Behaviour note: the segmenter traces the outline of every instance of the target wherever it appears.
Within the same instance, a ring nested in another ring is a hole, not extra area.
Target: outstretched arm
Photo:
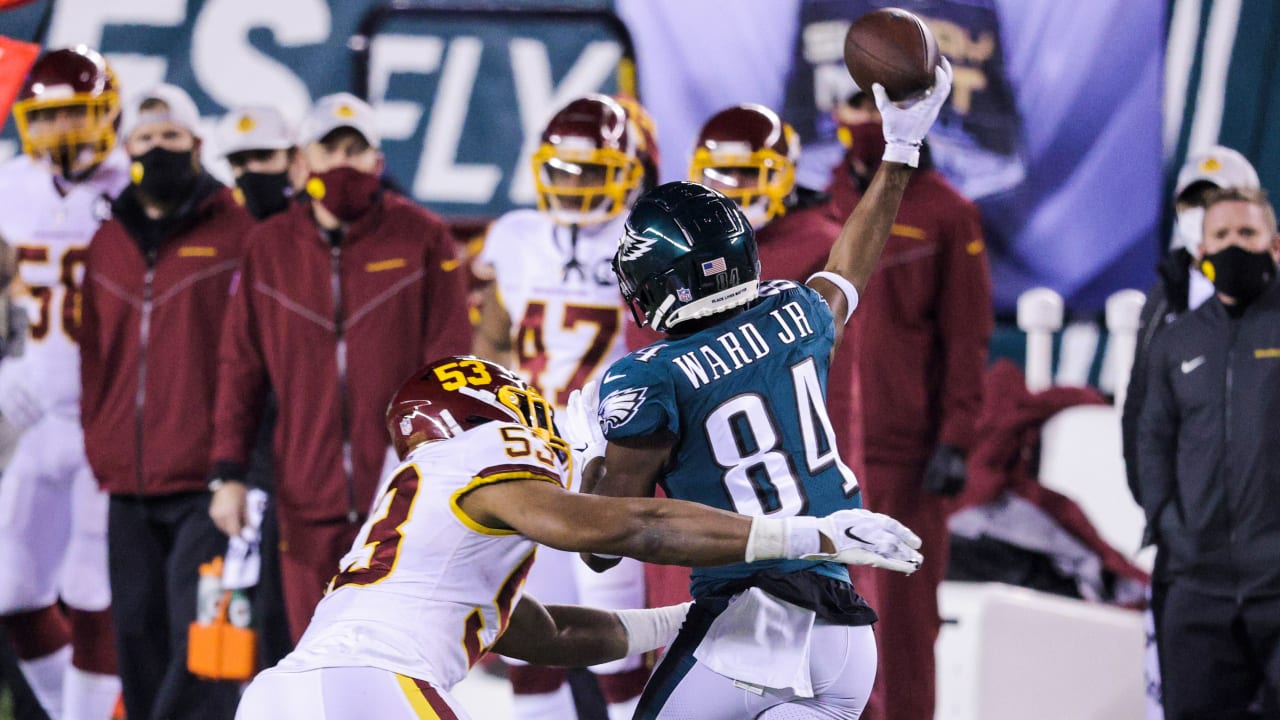
[[[772,559],[812,559],[871,565],[911,573],[920,565],[919,538],[892,518],[863,510],[842,510],[826,517],[754,518],[683,501],[648,498],[612,498],[568,492],[545,480],[530,479],[482,485],[457,500],[458,507],[474,521],[490,528],[511,529],[532,540],[561,550],[627,556],[653,563],[693,566],[712,566]]]
[[[936,71],[935,83],[928,96],[905,108],[899,107],[889,101],[882,86],[877,84],[872,87],[883,120],[886,148],[883,160],[865,193],[847,219],[833,247],[824,271],[810,280],[808,284],[824,297],[836,318],[846,318],[851,310],[850,305],[863,292],[887,240],[902,197],[918,159],[920,146],[950,92],[951,72],[949,63],[944,59]],[[836,322],[837,345],[843,330],[843,322]],[[850,296],[841,283],[851,284],[854,291]]]
[[[477,488],[459,500],[459,507],[476,521],[491,527],[508,527],[535,541],[564,551],[583,551],[631,557],[654,563],[699,566],[724,565],[742,561],[751,527],[751,518],[691,503],[647,498],[608,498],[587,494],[566,492],[554,484],[543,481],[512,481]]]
[[[676,634],[687,612],[689,604],[650,609],[609,611],[577,606],[542,605],[529,595],[525,595],[514,610],[509,627],[493,647],[494,652],[538,665],[579,667],[598,664],[645,652],[667,645]]]

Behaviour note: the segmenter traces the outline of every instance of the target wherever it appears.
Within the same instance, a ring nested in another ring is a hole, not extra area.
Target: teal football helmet
[[[621,291],[638,325],[667,333],[681,323],[745,305],[757,297],[760,272],[759,254],[751,225],[737,204],[718,192],[696,183],[681,181],[662,184],[639,198],[630,212],[613,263]]]

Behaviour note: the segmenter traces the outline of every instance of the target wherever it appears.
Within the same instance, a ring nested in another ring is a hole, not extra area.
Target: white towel
[[[757,588],[751,588],[732,599],[727,609],[713,621],[704,639],[694,653],[694,657],[713,671],[733,680],[765,688],[780,690],[790,689],[797,697],[814,697],[810,669],[810,639],[815,619],[814,612],[776,598]]]
[[[239,534],[229,539],[223,570],[222,585],[225,590],[241,590],[255,586],[258,582],[260,574],[260,553],[261,527],[268,498],[265,492],[257,488],[251,488],[246,495],[246,522]]]

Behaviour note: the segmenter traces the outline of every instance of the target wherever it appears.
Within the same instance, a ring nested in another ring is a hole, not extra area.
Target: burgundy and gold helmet
[[[540,146],[531,158],[539,210],[548,213],[555,222],[565,225],[591,225],[605,222],[623,213],[638,193],[644,170],[639,154],[639,133],[624,107],[610,96],[591,94],[571,102],[552,117],[542,134]]]
[[[656,124],[648,111],[637,99],[622,95],[612,96],[626,111],[629,119],[638,132],[637,155],[641,162],[644,170],[643,191],[647,192],[658,185],[661,155],[657,140],[657,131]]]
[[[568,454],[568,444],[557,434],[552,407],[541,395],[511,371],[501,365],[472,356],[450,356],[428,364],[405,381],[390,401],[386,414],[386,425],[393,446],[401,460],[422,443],[448,439],[487,422],[496,421],[517,423],[528,427],[558,450]]]
[[[773,110],[759,104],[743,104],[719,111],[707,121],[700,132],[694,150],[689,172],[689,179],[717,190],[738,204],[755,229],[786,212],[788,200],[795,188],[795,165],[800,153],[800,141],[793,128],[782,120]]]
[[[100,53],[83,45],[45,53],[32,67],[13,109],[13,113],[25,153],[33,157],[48,157],[67,174],[93,167],[102,162],[115,146],[120,122],[120,101],[118,84],[112,71]],[[43,122],[52,119],[61,109],[72,113],[72,119],[66,123]]]

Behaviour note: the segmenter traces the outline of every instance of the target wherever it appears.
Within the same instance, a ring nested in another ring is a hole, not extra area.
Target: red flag
[[[4,36],[0,36],[0,130],[9,117],[11,108],[19,93],[30,69],[39,55],[40,49],[39,45],[12,39]]]

